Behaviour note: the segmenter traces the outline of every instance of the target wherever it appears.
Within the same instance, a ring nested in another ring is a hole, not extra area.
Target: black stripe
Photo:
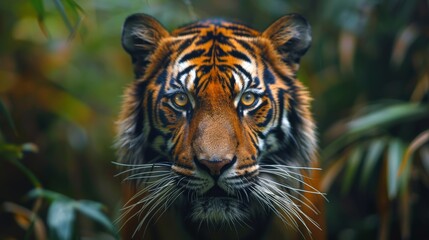
[[[173,155],[173,151],[176,149],[177,145],[183,141],[183,132],[178,131],[174,131],[176,132],[176,134],[172,140],[173,145],[171,147],[169,153],[171,155]],[[177,157],[176,156],[175,161],[177,161]]]
[[[191,65],[187,67],[180,72],[178,74],[176,78],[178,82],[180,80],[182,76],[188,74],[191,70],[195,68],[196,65]]]
[[[195,58],[198,57],[202,56],[205,51],[205,49],[196,49],[198,50],[193,50],[193,51],[189,53],[184,55],[179,61],[179,63],[183,63],[184,62]]]
[[[262,127],[267,126],[270,121],[271,121],[273,113],[273,110],[271,109],[269,109],[264,121],[262,123],[258,123],[257,125],[258,127]]]
[[[159,116],[161,123],[162,121],[163,126],[167,126],[172,124],[173,123],[169,122],[167,117],[165,111],[162,111],[160,107],[159,112],[160,112]],[[181,115],[181,112],[174,109],[171,105],[166,102],[163,102],[162,105],[163,106],[170,109],[171,110],[176,114],[176,118],[180,113]]]
[[[147,108],[146,109],[146,111],[149,115],[150,126],[154,126],[153,117],[150,116],[156,116],[155,114],[157,113],[153,112],[153,98],[154,92],[155,91],[151,90],[149,92],[148,90],[147,105],[143,107]]]
[[[239,39],[236,39],[236,42],[244,48],[254,57],[255,57],[254,53],[255,51],[253,46],[247,42]]]
[[[176,161],[174,164],[174,166],[184,169],[188,170],[192,170],[192,171],[194,170],[193,166],[190,166],[179,163]]]
[[[253,84],[255,88],[259,86],[261,81],[260,81],[259,77],[256,76],[253,80]],[[268,87],[267,89],[269,89]]]
[[[192,29],[190,30],[184,31],[179,33],[178,36],[182,36],[191,35],[199,34],[200,32],[201,31],[197,29],[197,30]]]
[[[253,145],[256,149],[258,149],[257,145],[258,147],[257,140],[257,136],[255,135],[258,135],[254,133],[256,132],[251,132],[250,135],[251,133],[250,139]]]
[[[159,60],[157,60],[152,63],[156,64],[153,66],[154,71],[146,78],[144,79],[148,79],[150,80],[155,78],[157,74],[159,74],[160,71],[165,69],[165,66],[168,66],[170,62],[170,56],[165,56]]]
[[[303,122],[303,120],[299,113],[298,114],[297,107],[298,103],[297,102],[295,99],[291,99],[290,102],[290,108],[288,112],[288,119],[291,125],[291,131],[294,136],[296,136],[298,133],[298,126],[301,126]]]
[[[196,38],[197,37],[192,37],[194,38],[188,39],[186,40],[181,43],[178,48],[177,50],[180,54],[182,52],[192,44]]]
[[[254,109],[249,111],[248,113],[249,115],[254,116],[258,110],[262,107],[266,106],[268,103],[269,102],[265,101],[261,103],[258,107]]]
[[[278,126],[276,127],[280,128],[282,123],[281,120],[281,119],[283,116],[285,110],[284,107],[285,102],[284,95],[285,91],[282,89],[278,91],[278,95],[279,109],[278,122]]]
[[[198,41],[197,40],[196,45],[201,45],[213,40],[213,32],[211,31],[206,33],[208,34],[207,35],[201,36],[200,37]]]
[[[211,77],[208,77],[207,79],[200,84],[198,80],[198,85],[195,85],[196,90],[195,93],[198,96],[200,92],[204,91],[207,87],[210,81],[211,81]]]
[[[134,97],[138,99],[137,101],[140,103],[143,98],[149,81],[139,81],[136,85],[134,93]]]
[[[256,176],[258,174],[258,170],[253,170],[255,171],[248,172],[242,175],[239,175],[231,177],[225,178],[229,180],[241,179],[245,178],[246,179]],[[246,165],[241,169],[245,169],[245,168],[253,166],[253,165]],[[255,165],[257,164],[253,164]]]
[[[224,26],[226,29],[231,30],[233,31],[234,35],[248,37],[254,37],[254,33],[253,35],[247,28],[239,26],[240,25],[236,25],[234,26]]]
[[[251,61],[246,55],[241,52],[236,50],[233,50],[227,53],[231,54],[230,55],[234,57],[250,63]]]
[[[267,84],[265,85],[270,84],[274,84],[275,82],[275,78],[272,72],[264,62],[264,67],[263,76],[264,82]]]
[[[245,75],[248,80],[250,81],[249,84],[250,86],[252,79],[252,77],[250,73],[246,71],[243,67],[237,64],[234,64],[235,68]]]
[[[254,163],[243,165],[237,167],[238,170],[243,170],[243,169],[252,167],[258,164],[255,162]]]
[[[221,57],[227,56],[227,54],[220,46],[216,45],[215,50],[217,61],[218,59],[221,63],[222,60],[218,58]]]
[[[143,125],[144,119],[143,109],[142,109],[140,104],[137,104],[137,108],[135,110],[136,113],[134,117],[134,121],[136,125],[134,129],[134,136],[138,136],[143,132],[143,128],[144,124]]]
[[[198,73],[202,73],[201,74],[200,78],[196,77],[195,77],[193,82],[195,89],[196,87],[196,93],[194,94],[198,95],[199,91],[199,87],[200,81],[203,77],[205,75],[209,73],[213,67],[212,65],[203,65],[199,67],[197,71]]]
[[[166,83],[167,79],[167,71],[168,70],[164,69],[163,70],[158,76],[156,80],[156,84],[163,85]]]
[[[137,136],[141,134],[143,130],[144,122],[144,114],[142,104],[145,93],[148,83],[148,81],[144,81],[142,82],[138,82],[135,89],[134,96],[136,103],[136,107],[134,110],[135,115],[134,118],[134,122],[136,125],[134,131],[134,135]]]
[[[237,80],[235,79],[234,75],[230,73],[231,77],[230,75],[230,86],[231,90],[230,88],[231,93],[234,93],[234,90],[236,83]]]

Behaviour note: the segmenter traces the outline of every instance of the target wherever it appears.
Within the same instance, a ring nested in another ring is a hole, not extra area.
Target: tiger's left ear
[[[311,28],[309,24],[305,18],[298,14],[289,14],[282,17],[276,21],[265,30],[262,34],[263,37],[270,39],[272,43],[277,50],[281,56],[282,60],[293,67],[296,72],[299,66],[299,62],[302,55],[304,55],[309,48],[311,44],[312,39],[311,34]]]

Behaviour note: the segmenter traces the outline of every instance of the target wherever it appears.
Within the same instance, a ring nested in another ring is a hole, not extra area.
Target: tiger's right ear
[[[140,76],[142,75],[151,55],[155,50],[162,39],[169,36],[169,32],[154,18],[148,15],[142,13],[138,13],[129,16],[125,21],[122,31],[122,39],[121,39],[123,48],[131,55],[135,70],[136,77]]]
[[[266,38],[270,39],[273,45],[276,49],[284,62],[290,65],[295,72],[298,70],[299,66],[300,59],[306,52],[309,48],[311,44],[312,39],[311,34],[311,28],[309,24],[305,18],[298,14],[289,14],[284,16],[276,21],[265,30],[262,34]]]

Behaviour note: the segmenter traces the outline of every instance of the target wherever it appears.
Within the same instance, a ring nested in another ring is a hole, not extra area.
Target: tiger
[[[324,239],[323,194],[318,191],[319,170],[317,156],[317,142],[315,122],[310,109],[311,97],[305,86],[297,78],[301,58],[308,50],[312,41],[310,25],[304,17],[296,13],[284,15],[263,31],[256,30],[242,23],[215,18],[197,21],[169,31],[155,18],[142,12],[128,16],[123,24],[121,41],[123,49],[131,58],[135,80],[126,87],[117,127],[116,143],[119,173],[123,178],[123,207],[118,222],[123,239],[266,239],[305,238]]]

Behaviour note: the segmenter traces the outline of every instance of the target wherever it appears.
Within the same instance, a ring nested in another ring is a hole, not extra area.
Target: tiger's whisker
[[[149,221],[150,223],[154,217],[158,214],[158,215],[157,219],[153,222],[157,222],[166,211],[183,192],[183,190],[179,189],[172,189],[169,194],[167,192],[166,198],[160,197],[158,202],[161,204],[156,204],[159,206],[152,208],[154,209],[158,208],[155,212],[151,213],[153,211],[149,210],[145,218],[150,215],[151,216],[148,220],[144,230],[143,232],[146,232],[149,225]],[[162,202],[164,202],[164,207],[162,208],[160,207]],[[146,220],[144,219],[143,218],[142,223]]]
[[[277,182],[269,179],[262,179],[260,180],[267,181],[272,184],[288,189],[298,192],[303,192],[307,193],[316,194],[323,196],[325,195],[325,194],[318,191],[319,190],[314,189],[314,191],[306,190],[292,187],[288,185],[280,183]],[[296,180],[295,178],[294,180]]]
[[[123,181],[141,179],[154,179],[166,176],[171,175],[171,172],[163,171],[164,172],[159,171],[157,172],[144,172],[131,175],[130,175],[123,180]]]
[[[148,223],[159,210],[160,209],[158,206],[162,205],[163,201],[173,189],[172,187],[167,185],[163,190],[157,197],[155,197],[150,201],[144,204],[140,210],[139,217],[140,219],[141,214],[145,214],[143,218],[139,223],[133,235],[134,236],[142,227],[146,222],[147,221],[145,220],[149,218]],[[147,229],[148,224],[146,224],[146,226],[143,232],[143,236],[144,235]],[[148,206],[150,208],[146,211],[145,211]],[[157,210],[154,212],[152,211]]]
[[[290,221],[296,230],[297,229],[302,235],[303,233],[298,229],[298,224],[293,216],[295,216],[311,235],[311,232],[302,217],[306,218],[307,220],[315,226],[320,229],[320,226],[312,219],[301,210],[299,206],[294,203],[291,199],[297,199],[286,192],[282,191],[274,186],[277,186],[272,184],[272,182],[266,181],[260,181],[259,184],[254,187],[252,193],[254,193],[256,197],[262,200],[285,224],[290,225]],[[281,214],[272,204],[274,204],[282,210]],[[304,204],[311,209],[314,210],[314,209],[301,200],[300,202]],[[283,214],[287,214],[286,215],[289,221],[287,221]],[[263,194],[259,193],[261,192],[266,192]]]
[[[260,164],[260,167],[265,168],[269,168],[284,169],[291,169],[308,170],[313,170],[320,171],[324,169],[320,168],[309,167],[299,166],[283,165],[275,164]]]
[[[296,201],[297,201],[305,206],[309,209],[316,214],[318,214],[320,213],[316,206],[304,195],[298,192],[298,195],[301,197],[299,198],[293,195],[288,193],[289,192],[282,191],[279,189],[277,189],[277,192],[281,195],[285,195],[289,198],[293,199]]]
[[[123,167],[145,167],[150,168],[154,166],[160,166],[171,167],[172,164],[168,162],[162,163],[144,163],[140,164],[132,163],[125,163],[113,161],[111,163],[118,166]],[[160,159],[160,157],[157,157],[152,160],[156,161],[158,159]]]
[[[292,190],[296,190],[298,191],[311,193],[316,194],[318,194],[322,196],[327,200],[325,196],[327,194],[323,193],[322,193],[312,186],[304,181],[289,174],[284,172],[277,172],[277,175],[275,171],[261,170],[260,171],[262,172],[269,173],[273,175],[281,177],[286,179],[289,178],[297,181],[301,183],[309,188],[314,191],[303,190],[301,189],[294,189],[291,187],[286,187]]]

